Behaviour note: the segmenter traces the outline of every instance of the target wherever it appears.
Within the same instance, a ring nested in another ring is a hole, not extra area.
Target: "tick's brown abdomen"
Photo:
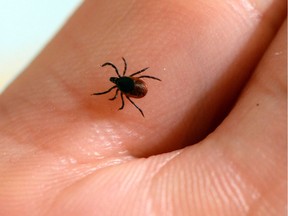
[[[129,97],[136,98],[140,98],[144,97],[147,93],[148,90],[146,84],[143,80],[137,78],[131,77],[132,80],[133,78],[134,83],[134,87],[132,91],[126,93],[124,94],[128,96]]]

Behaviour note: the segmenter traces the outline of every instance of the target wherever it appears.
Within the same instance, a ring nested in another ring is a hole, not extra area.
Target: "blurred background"
[[[0,94],[33,59],[56,33],[75,10],[79,7],[83,0],[7,0],[0,0]]]

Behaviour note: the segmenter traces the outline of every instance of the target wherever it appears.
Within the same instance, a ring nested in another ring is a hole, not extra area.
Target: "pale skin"
[[[260,1],[221,0],[205,1],[190,0],[168,1],[135,1],[91,0],[85,2],[52,41],[21,75],[12,83],[0,97],[0,216],[73,215],[214,215],[284,215],[286,203],[286,81],[286,2],[282,0]],[[123,68],[122,55],[126,58],[128,65],[128,75],[148,66],[147,74],[160,78],[162,82],[147,80],[148,93],[144,98],[133,100],[145,112],[145,119],[127,100],[124,110],[118,111],[121,100],[109,101],[114,93],[98,96],[90,96],[95,92],[106,91],[111,85],[109,77],[116,75],[112,68],[99,66],[108,61],[114,62],[121,72]]]

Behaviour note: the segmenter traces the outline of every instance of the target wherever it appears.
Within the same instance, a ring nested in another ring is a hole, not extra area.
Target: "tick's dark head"
[[[115,84],[116,84],[116,83],[119,78],[115,77],[110,77],[110,81]]]

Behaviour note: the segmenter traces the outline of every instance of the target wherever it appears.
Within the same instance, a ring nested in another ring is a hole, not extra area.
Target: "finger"
[[[71,188],[60,196],[49,211],[50,215],[55,215],[55,212],[69,212],[89,214],[93,212],[100,212],[105,215],[113,215],[116,211],[118,215],[132,215],[136,212],[143,215],[221,215],[225,216],[238,215],[285,215],[285,197],[286,180],[285,176],[286,160],[286,148],[285,144],[286,136],[286,90],[286,76],[285,72],[287,55],[286,50],[286,23],[285,23],[257,68],[256,73],[249,82],[235,107],[219,128],[200,144],[181,150],[159,155],[142,160],[138,160],[95,173],[72,189]]]
[[[186,144],[188,140],[193,143],[204,137],[217,123],[225,113],[247,78],[256,61],[271,39],[283,16],[281,1],[272,1],[264,7],[247,8],[241,2],[235,1],[228,3],[222,1],[210,2],[184,1],[175,3],[161,1],[156,4],[145,1],[138,1],[131,4],[127,1],[120,4],[112,4],[108,1],[103,2],[87,1],[58,35],[26,71],[2,96],[2,109],[7,111],[2,122],[3,130],[8,134],[13,134],[20,140],[49,148],[61,149],[66,153],[78,157],[80,149],[84,148],[86,152],[97,152],[101,155],[120,155],[129,149],[130,154],[145,155],[177,149]],[[124,53],[128,64],[128,74],[150,66],[146,74],[160,78],[162,82],[147,80],[149,87],[147,96],[134,102],[144,111],[145,120],[131,103],[121,111],[117,111],[122,101],[110,101],[104,96],[91,97],[91,93],[110,89],[109,77],[116,74],[111,70],[98,67],[109,60],[120,68],[124,66],[120,58]],[[86,153],[82,153],[81,159],[86,158]],[[36,128],[39,133],[31,133]],[[69,139],[70,149],[66,148]],[[267,18],[261,19],[264,13]]]
[[[196,214],[203,215],[207,212],[218,212],[222,215],[284,215],[286,210],[286,177],[287,155],[286,137],[287,129],[286,121],[287,113],[287,76],[286,72],[287,62],[286,40],[287,36],[287,22],[285,22],[271,46],[265,54],[256,71],[233,110],[221,125],[200,146],[193,148],[188,148],[176,161],[167,172],[174,172],[176,182],[167,182],[166,188],[178,186],[182,188],[189,188],[181,198],[191,201],[182,209],[188,209],[191,215]],[[176,197],[177,192],[166,195],[170,197]],[[181,173],[187,173],[184,183]],[[163,180],[159,181],[158,186],[163,185]],[[177,211],[176,205],[173,210]]]

